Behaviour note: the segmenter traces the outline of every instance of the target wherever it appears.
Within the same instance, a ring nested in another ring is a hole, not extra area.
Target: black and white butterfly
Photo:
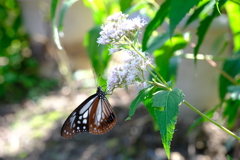
[[[66,120],[62,127],[61,132],[61,136],[65,138],[71,138],[77,134],[79,133],[88,132],[99,135],[99,134],[103,134],[109,131],[113,128],[117,121],[117,117],[107,99],[105,96],[106,95],[104,91],[102,91],[101,87],[97,87],[97,92],[89,97],[74,110],[69,116]]]

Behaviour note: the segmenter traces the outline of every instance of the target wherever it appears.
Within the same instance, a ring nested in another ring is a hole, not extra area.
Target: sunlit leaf
[[[195,49],[194,47],[194,52],[195,62],[196,64],[196,57],[198,53],[200,47],[209,28],[212,22],[215,17],[219,16],[218,10],[216,6],[215,5],[213,12],[208,16],[201,21],[199,27],[197,29],[198,42],[197,43]],[[222,6],[226,1],[227,0],[220,0],[219,3],[219,8],[223,7]]]
[[[178,106],[183,102],[183,98],[184,96],[181,90],[176,88],[171,91],[165,91],[163,90],[156,93],[153,97],[153,106],[155,109],[155,114],[160,131],[161,136],[162,138],[162,142],[168,158],[170,158],[170,146],[174,131],[176,122],[177,120],[177,115],[179,112],[179,108]],[[165,109],[162,111],[161,107]]]
[[[240,5],[232,1],[227,1],[225,5],[225,6],[227,13],[229,22],[233,37],[234,47],[234,52],[236,52],[240,50],[240,26],[239,28],[240,24]]]
[[[200,0],[180,0],[182,1],[176,0],[171,0],[169,15],[170,21],[170,25],[169,27],[170,31],[170,35],[172,35],[175,29],[178,24],[184,17],[189,11],[193,6],[198,4]]]
[[[221,12],[219,8],[219,0],[215,0],[216,2],[216,7],[218,11],[219,14],[221,14]]]

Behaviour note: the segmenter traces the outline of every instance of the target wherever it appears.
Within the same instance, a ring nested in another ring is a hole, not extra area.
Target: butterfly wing
[[[89,132],[93,134],[103,134],[107,132],[113,128],[117,121],[116,115],[113,110],[106,97],[105,98],[105,94],[99,87],[97,93],[93,95],[88,98],[73,111],[69,116],[63,125],[61,131],[61,136],[65,138],[71,138],[76,135],[76,134],[85,132]]]
[[[108,101],[106,97],[105,96],[103,97],[97,97],[96,99],[96,103],[92,104],[94,105],[90,113],[89,121],[90,126],[89,127],[89,132],[93,134],[103,134],[111,130],[115,125],[117,121],[116,115]]]
[[[69,116],[66,120],[62,127],[61,132],[61,136],[65,138],[71,138],[75,135],[82,132],[89,132],[89,131],[88,125],[89,109],[90,111],[97,97],[97,94],[94,94],[88,98],[75,109]]]

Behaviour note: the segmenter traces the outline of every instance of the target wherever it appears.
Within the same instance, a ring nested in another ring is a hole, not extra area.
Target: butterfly
[[[76,134],[85,132],[89,132],[96,135],[103,134],[109,131],[113,128],[117,121],[117,119],[116,115],[106,97],[106,92],[102,91],[101,87],[97,87],[97,92],[89,97],[76,108],[69,116],[64,123],[61,130],[61,136],[65,138],[71,138],[76,135]]]

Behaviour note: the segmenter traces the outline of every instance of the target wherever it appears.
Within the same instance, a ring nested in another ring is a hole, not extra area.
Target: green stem
[[[155,82],[154,80],[154,82],[150,81],[147,81],[147,83],[148,83],[159,88],[163,88],[163,89],[168,91],[172,91],[172,89],[163,85],[163,84]]]
[[[156,76],[158,75],[155,75],[152,71],[147,68],[145,69],[155,78],[160,82],[162,81]]]
[[[200,115],[205,118],[209,121],[216,125],[217,126],[230,135],[234,137],[238,140],[240,140],[240,137],[239,137],[229,130],[221,125],[214,121],[210,118],[208,117],[200,111],[198,110],[186,101],[183,101],[183,103],[184,103],[193,110]]]

